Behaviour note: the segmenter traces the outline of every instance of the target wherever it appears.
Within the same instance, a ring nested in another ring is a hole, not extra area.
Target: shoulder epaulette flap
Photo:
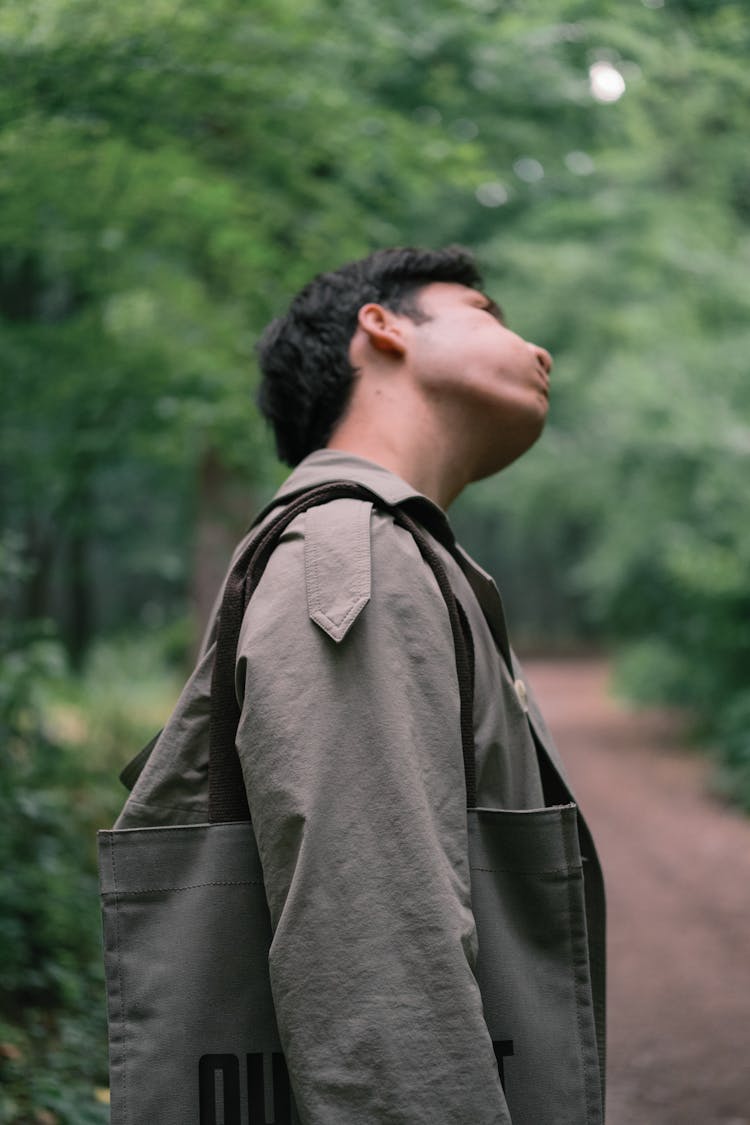
[[[309,509],[304,515],[304,540],[305,574],[309,617],[336,642],[341,642],[371,597],[371,554],[370,521],[372,505],[363,500],[343,498]]]

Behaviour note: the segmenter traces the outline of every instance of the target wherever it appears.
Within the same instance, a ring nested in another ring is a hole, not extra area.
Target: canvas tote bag
[[[110,1052],[111,1125],[293,1125],[298,1119],[276,1025],[267,969],[271,930],[260,861],[252,828],[235,741],[239,712],[234,686],[235,652],[244,610],[285,527],[304,509],[341,496],[362,498],[385,509],[382,499],[352,482],[334,482],[297,496],[252,539],[228,577],[220,613],[212,685],[209,773],[209,824],[100,831],[98,835]],[[531,811],[488,810],[475,808],[473,724],[473,652],[466,618],[451,589],[446,570],[425,533],[403,510],[393,507],[393,519],[412,533],[445,598],[453,632],[460,694],[473,908],[479,937],[478,981],[512,1125],[598,1125],[603,1121],[576,810],[572,804]]]

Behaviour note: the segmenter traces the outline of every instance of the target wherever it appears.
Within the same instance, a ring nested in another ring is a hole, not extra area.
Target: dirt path
[[[609,1064],[608,1125],[750,1125],[750,821],[724,808],[706,793],[706,763],[679,745],[679,723],[662,711],[630,712],[607,697],[607,667],[600,662],[526,661],[527,672],[569,768],[571,779],[598,843],[607,882],[609,910]]]

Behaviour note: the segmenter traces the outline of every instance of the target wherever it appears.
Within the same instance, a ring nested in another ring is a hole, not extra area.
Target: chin
[[[533,425],[529,425],[505,435],[501,443],[494,442],[492,451],[480,465],[475,480],[483,479],[503,470],[518,460],[534,446],[543,433],[546,418],[546,414],[536,420]]]

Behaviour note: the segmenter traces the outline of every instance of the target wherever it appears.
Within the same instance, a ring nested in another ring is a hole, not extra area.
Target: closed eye
[[[482,293],[483,303],[480,307],[491,315],[503,326],[507,326],[505,318],[501,308],[495,301],[483,294]]]

